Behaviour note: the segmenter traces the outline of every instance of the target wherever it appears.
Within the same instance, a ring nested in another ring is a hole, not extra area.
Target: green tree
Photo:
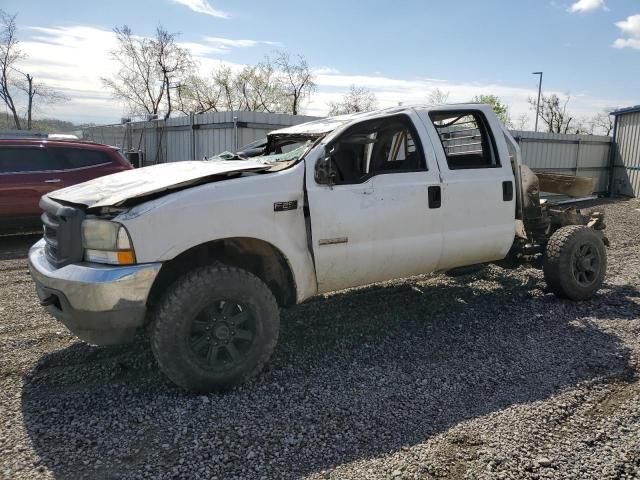
[[[482,94],[484,95],[475,96],[472,101],[474,103],[479,103],[486,104],[490,105],[500,120],[504,125],[508,127],[512,127],[512,122],[508,106],[504,103],[502,101],[498,96],[489,94],[488,95]]]

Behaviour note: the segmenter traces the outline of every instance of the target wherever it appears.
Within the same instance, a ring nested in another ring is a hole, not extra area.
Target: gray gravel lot
[[[594,478],[640,478],[640,200],[604,202],[610,240],[608,279],[604,289],[589,302],[573,303],[545,294],[541,271],[523,268],[507,272],[496,266],[465,277],[420,277],[333,294],[284,312],[280,342],[268,371],[252,383],[224,395],[192,396],[171,385],[159,372],[145,342],[123,347],[90,347],[76,340],[38,306],[25,262],[26,247],[36,239],[0,239],[0,478],[367,478]]]

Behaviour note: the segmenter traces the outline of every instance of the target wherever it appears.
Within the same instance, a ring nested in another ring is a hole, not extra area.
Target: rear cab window
[[[485,116],[479,111],[437,111],[428,113],[438,134],[446,157],[449,170],[497,168],[501,166],[498,155],[495,141],[489,128]]]

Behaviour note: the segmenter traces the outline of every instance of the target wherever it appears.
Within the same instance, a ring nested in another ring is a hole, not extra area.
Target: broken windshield
[[[266,146],[261,155],[248,155],[242,150],[237,153],[226,151],[208,159],[210,161],[228,161],[233,160],[242,161],[250,160],[261,162],[268,165],[272,165],[270,171],[280,170],[298,161],[312,145],[314,139],[296,137],[291,139],[282,139],[274,142],[270,149],[271,153],[266,153]]]

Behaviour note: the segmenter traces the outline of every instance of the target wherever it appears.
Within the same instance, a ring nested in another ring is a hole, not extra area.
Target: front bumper
[[[29,266],[31,275],[35,282],[38,296],[49,313],[59,320],[73,333],[86,342],[101,345],[121,343],[131,340],[138,328],[144,325],[146,310],[146,301],[154,281],[161,267],[161,263],[154,263],[119,267],[92,263],[70,264],[57,269],[46,258],[44,250],[45,244],[44,240],[40,240],[29,251]]]

